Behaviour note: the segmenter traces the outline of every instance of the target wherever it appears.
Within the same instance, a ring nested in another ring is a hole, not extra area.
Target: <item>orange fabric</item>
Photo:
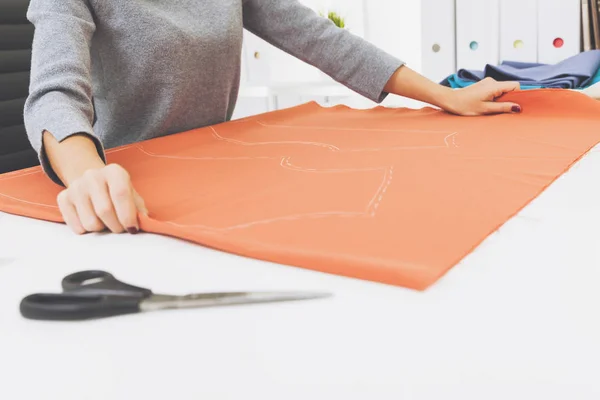
[[[600,140],[600,103],[576,92],[545,89],[511,93],[503,99],[520,102],[523,113],[481,117],[456,117],[428,107],[422,110],[377,108],[370,110],[353,110],[345,107],[323,108],[314,103],[109,150],[108,161],[121,164],[130,171],[137,189],[145,199],[152,217],[140,220],[143,231],[174,236],[236,254],[309,269],[422,290],[428,287],[538,194]],[[60,190],[37,167],[0,176],[0,211],[61,222],[55,199]]]

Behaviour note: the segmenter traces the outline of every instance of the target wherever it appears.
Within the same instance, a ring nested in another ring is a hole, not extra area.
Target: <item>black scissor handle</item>
[[[62,283],[63,290],[68,293],[84,293],[92,295],[103,295],[126,296],[140,299],[149,297],[153,294],[151,290],[144,288],[135,286],[119,281],[111,274],[105,271],[97,270],[88,270],[74,273],[63,278]]]
[[[141,299],[132,297],[120,296],[112,296],[98,295],[86,293],[72,293],[44,294],[40,293],[27,296],[21,302],[20,307],[20,311],[23,317],[30,319],[43,320],[81,320],[135,313],[140,311],[139,306]]]

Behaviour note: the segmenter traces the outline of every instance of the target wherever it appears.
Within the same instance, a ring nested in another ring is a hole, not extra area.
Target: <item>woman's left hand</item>
[[[447,111],[454,114],[465,116],[487,115],[491,114],[510,113],[517,113],[521,112],[521,106],[515,103],[498,101],[499,98],[506,93],[521,89],[518,82],[496,81],[491,78],[486,78],[468,87],[453,90],[443,108]]]
[[[406,66],[402,66],[392,76],[384,88],[386,92],[410,98],[437,106],[448,112],[463,116],[470,116],[506,113],[517,113],[521,111],[520,105],[510,102],[503,102],[498,99],[504,94],[520,89],[519,82],[497,81],[488,77],[466,88],[454,89],[435,83],[416,72]]]

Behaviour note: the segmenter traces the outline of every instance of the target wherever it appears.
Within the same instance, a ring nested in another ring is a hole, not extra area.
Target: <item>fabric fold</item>
[[[462,69],[442,81],[441,85],[457,88],[468,86],[485,78],[490,77],[498,81],[518,81],[523,89],[550,88],[575,89],[583,89],[596,83],[600,82],[600,49],[581,53],[554,64],[527,63],[523,62],[505,61],[498,65],[487,64],[483,70],[472,70]]]

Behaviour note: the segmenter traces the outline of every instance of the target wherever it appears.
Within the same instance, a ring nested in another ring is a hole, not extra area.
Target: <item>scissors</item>
[[[82,320],[169,309],[192,308],[305,300],[329,297],[331,293],[308,292],[223,292],[190,294],[185,296],[155,294],[149,289],[135,286],[119,281],[109,272],[98,270],[89,270],[73,273],[63,278],[62,283],[63,293],[39,293],[30,295],[22,299],[20,309],[22,316],[28,319],[47,320]]]

